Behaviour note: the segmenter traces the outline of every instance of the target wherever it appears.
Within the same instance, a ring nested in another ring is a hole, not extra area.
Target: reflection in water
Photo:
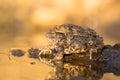
[[[120,75],[120,65],[105,63],[107,62],[97,62],[85,63],[84,65],[84,62],[80,62],[76,63],[77,62],[73,63],[67,62],[58,61],[54,63],[56,63],[56,66],[54,68],[49,74],[46,78],[46,80],[97,80],[101,79],[104,73],[113,73],[117,75]]]
[[[70,63],[56,62],[57,66],[54,67],[54,70],[51,71],[46,79],[47,80],[99,80],[103,75],[102,66],[100,66],[100,64],[93,63],[89,64],[85,64],[81,63],[76,64]]]

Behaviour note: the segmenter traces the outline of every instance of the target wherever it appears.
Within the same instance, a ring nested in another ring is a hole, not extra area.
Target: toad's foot
[[[63,59],[63,52],[58,52],[60,53],[57,53],[53,60],[55,61],[59,61]]]

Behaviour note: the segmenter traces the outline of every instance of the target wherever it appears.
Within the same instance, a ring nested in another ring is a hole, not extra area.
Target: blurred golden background
[[[0,0],[0,62],[0,74],[0,80],[43,80],[51,69],[51,67],[46,66],[48,65],[43,64],[36,60],[35,63],[38,65],[31,65],[30,62],[34,62],[34,60],[29,58],[26,53],[26,56],[20,58],[16,57],[12,57],[14,61],[10,61],[7,54],[10,54],[6,51],[9,51],[11,47],[12,48],[29,48],[33,47],[36,48],[40,48],[46,46],[48,42],[45,35],[50,29],[56,25],[67,23],[75,24],[83,26],[92,28],[93,29],[100,35],[104,38],[105,45],[106,44],[112,44],[120,42],[120,0]],[[111,73],[112,74],[105,74],[101,80],[120,80],[119,76],[115,76]]]
[[[113,44],[119,42],[120,42],[120,0],[0,0],[0,48],[9,48],[33,47],[42,47],[46,45],[48,41],[46,40],[45,33],[50,29],[56,25],[59,25],[65,23],[70,23],[79,25],[89,27],[93,29],[100,35],[104,38],[105,45],[106,44]]]

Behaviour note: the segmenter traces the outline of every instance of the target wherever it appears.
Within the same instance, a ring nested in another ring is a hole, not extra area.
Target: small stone
[[[15,56],[19,57],[24,56],[25,53],[26,52],[20,49],[14,49],[10,51],[13,56]]]
[[[32,48],[28,50],[29,56],[31,58],[38,58],[39,56],[40,50],[36,48],[34,48],[36,49]]]

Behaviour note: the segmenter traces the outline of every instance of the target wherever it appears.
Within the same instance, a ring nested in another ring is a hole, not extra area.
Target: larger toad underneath
[[[48,64],[52,62],[53,61],[59,60],[63,60],[64,59],[64,55],[69,55],[73,54],[74,56],[74,54],[80,56],[80,57],[85,56],[89,56],[89,60],[95,60],[99,59],[99,58],[101,55],[101,51],[104,45],[103,40],[103,38],[98,35],[95,31],[89,28],[83,27],[77,25],[69,24],[62,24],[64,25],[60,25],[56,26],[47,33],[47,36],[50,42],[50,44],[40,52],[40,60],[43,62]],[[49,58],[47,60],[47,62],[45,58]]]

